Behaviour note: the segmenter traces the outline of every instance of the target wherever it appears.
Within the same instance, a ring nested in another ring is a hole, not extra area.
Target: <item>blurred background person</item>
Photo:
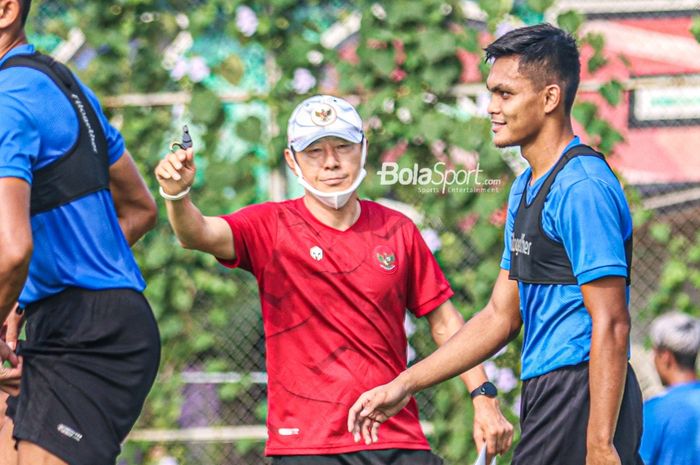
[[[697,355],[700,348],[700,320],[679,312],[671,312],[658,317],[653,321],[650,331],[654,355],[654,364],[662,382],[667,388],[666,392],[645,402],[644,407],[644,425],[642,443],[640,452],[646,465],[695,465],[700,463],[700,382],[697,375],[696,366]]]

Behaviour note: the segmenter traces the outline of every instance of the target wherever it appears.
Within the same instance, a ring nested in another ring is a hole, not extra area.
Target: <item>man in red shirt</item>
[[[356,191],[366,174],[364,167],[367,145],[360,116],[347,101],[333,96],[316,96],[301,102],[290,118],[285,159],[306,191],[303,198],[253,205],[220,217],[203,216],[187,195],[196,173],[192,148],[168,154],[155,170],[167,208],[170,222],[183,247],[211,253],[226,267],[240,267],[252,273],[258,280],[266,340],[269,403],[267,455],[274,456],[273,464],[429,465],[442,463],[433,453],[421,429],[415,400],[387,423],[377,444],[358,444],[346,430],[347,409],[361,392],[372,386],[388,382],[407,367],[407,340],[403,325],[406,308],[417,317],[427,316],[434,340],[440,345],[461,327],[463,319],[450,302],[452,290],[415,225],[406,216],[371,201],[359,200]],[[475,440],[480,448],[486,443],[490,454],[503,453],[511,444],[512,428],[500,412],[493,387],[480,366],[461,376],[473,395],[475,410]]]

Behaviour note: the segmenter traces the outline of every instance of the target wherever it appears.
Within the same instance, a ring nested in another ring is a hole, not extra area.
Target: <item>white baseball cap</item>
[[[289,119],[287,133],[289,146],[296,151],[301,151],[317,140],[324,137],[335,136],[354,143],[361,143],[364,137],[361,118],[353,106],[344,99],[328,95],[318,95],[306,99],[297,106]]]

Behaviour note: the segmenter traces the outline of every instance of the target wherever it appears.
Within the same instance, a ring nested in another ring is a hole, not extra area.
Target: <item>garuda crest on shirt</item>
[[[389,247],[385,246],[378,246],[374,249],[373,253],[381,269],[387,272],[392,272],[396,269],[397,265],[396,255],[394,253]]]

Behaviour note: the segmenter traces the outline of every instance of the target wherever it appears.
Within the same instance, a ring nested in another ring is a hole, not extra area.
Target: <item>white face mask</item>
[[[362,146],[361,165],[361,169],[357,177],[351,186],[347,189],[337,192],[323,192],[315,188],[303,178],[303,175],[294,155],[293,159],[295,168],[297,172],[297,179],[300,185],[311,193],[318,200],[325,205],[337,210],[345,206],[366,176],[367,174],[365,169],[366,151],[367,146],[366,139],[363,139]]]

